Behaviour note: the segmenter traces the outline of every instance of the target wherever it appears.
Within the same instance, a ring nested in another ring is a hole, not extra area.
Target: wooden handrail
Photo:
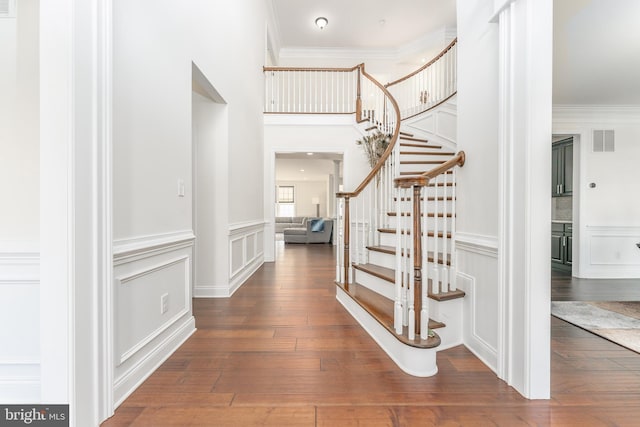
[[[438,176],[446,172],[456,166],[464,166],[466,156],[464,151],[460,151],[453,157],[444,163],[420,175],[412,176],[404,176],[397,178],[394,180],[396,187],[407,188],[414,186],[423,186],[427,185],[429,180]]]
[[[359,68],[363,64],[359,64],[355,66],[350,68],[325,68],[303,67],[268,67],[264,66],[263,69],[264,72],[271,71],[278,71],[285,72],[283,71],[302,72],[316,71],[325,72],[352,72]]]
[[[383,166],[387,159],[391,154],[398,138],[400,129],[401,117],[399,106],[394,98],[386,88],[365,71],[364,64],[359,65],[362,74],[382,90],[393,106],[396,114],[396,126],[391,138],[389,145],[379,160],[362,182],[353,192],[343,192],[335,194],[338,197],[355,197],[359,195],[374,178]]]
[[[389,87],[396,84],[400,83],[410,78],[424,70],[430,66],[447,53],[457,42],[457,37],[453,41],[431,60],[413,72],[399,79],[386,84],[385,87]]]

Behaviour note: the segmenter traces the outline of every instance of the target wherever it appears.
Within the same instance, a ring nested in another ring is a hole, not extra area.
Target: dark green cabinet
[[[552,268],[559,270],[571,272],[572,258],[572,224],[568,223],[552,223],[551,242],[551,256]]]
[[[573,140],[572,138],[552,144],[552,196],[555,197],[567,196],[572,195],[573,181]]]

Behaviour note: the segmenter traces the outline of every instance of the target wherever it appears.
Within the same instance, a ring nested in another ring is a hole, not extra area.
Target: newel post
[[[346,291],[350,290],[349,289],[349,282],[350,260],[350,193],[337,193],[336,197],[340,197],[344,198],[344,214],[343,227],[344,265],[343,264],[344,272],[344,279],[343,286]]]
[[[414,262],[414,301],[415,323],[415,331],[416,335],[420,335],[421,331],[422,293],[422,246],[421,215],[421,191],[422,187],[418,185],[413,185],[413,210],[412,214],[413,224],[413,246],[414,254],[413,258]]]
[[[357,67],[357,79],[356,86],[357,90],[356,99],[356,122],[359,123],[362,121],[362,108],[361,87],[361,65]]]

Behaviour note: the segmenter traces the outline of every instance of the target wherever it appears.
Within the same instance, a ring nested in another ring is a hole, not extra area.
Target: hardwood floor
[[[265,265],[229,299],[194,299],[194,310],[198,331],[118,408],[114,417],[104,423],[103,427],[126,426],[455,426],[636,426],[640,417],[640,355],[625,349],[554,318],[551,322],[552,347],[552,400],[529,402],[508,386],[463,346],[438,353],[439,374],[430,378],[415,378],[401,372],[335,300],[333,247],[329,245],[280,245],[278,263]],[[570,294],[562,283],[556,296]]]

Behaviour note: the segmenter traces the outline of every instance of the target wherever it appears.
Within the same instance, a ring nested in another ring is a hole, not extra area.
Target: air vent
[[[0,0],[0,18],[13,17],[15,17],[15,0]]]
[[[615,148],[614,135],[614,130],[593,130],[593,152],[614,152]]]

